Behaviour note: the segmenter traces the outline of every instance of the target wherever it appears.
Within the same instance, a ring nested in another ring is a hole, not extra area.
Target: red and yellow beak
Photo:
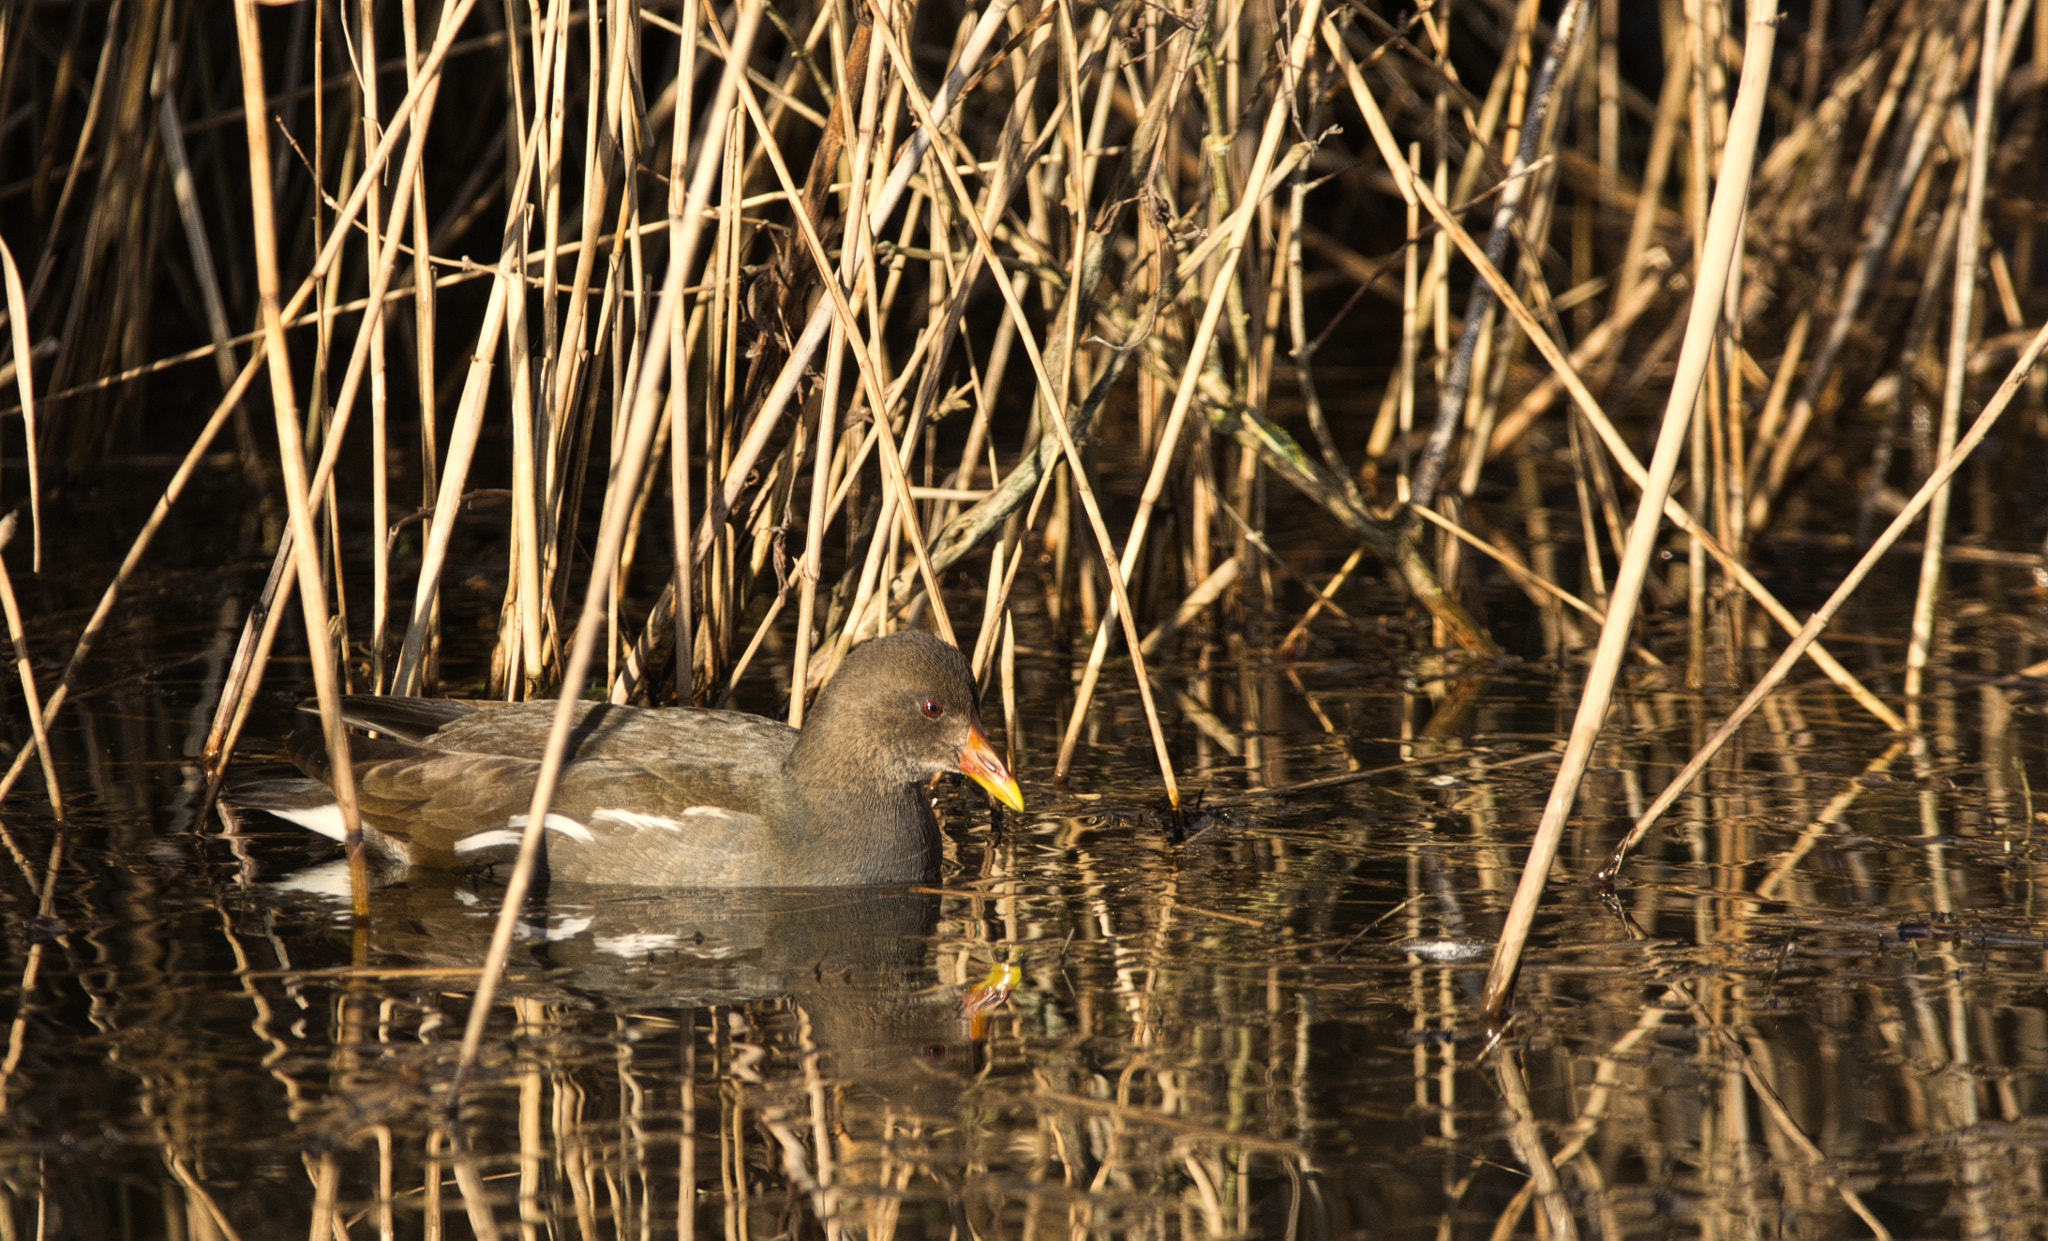
[[[998,801],[1013,810],[1021,811],[1025,808],[1021,792],[1014,778],[997,755],[977,724],[970,728],[966,743],[956,752],[957,769],[983,788]]]

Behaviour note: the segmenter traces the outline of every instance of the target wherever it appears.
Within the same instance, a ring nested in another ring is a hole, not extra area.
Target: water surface
[[[15,1016],[1,1073],[5,1215],[18,1236],[188,1236],[397,1235],[1028,1237],[1476,1237],[1535,1234],[1547,1209],[1591,1236],[1871,1235],[1862,1213],[1898,1236],[2003,1235],[2039,1218],[2048,1012],[2036,894],[2041,695],[2031,682],[1939,681],[1934,739],[1918,747],[1884,733],[1821,681],[1781,693],[1651,839],[1609,902],[1585,878],[1729,703],[1644,682],[1624,701],[1579,808],[1504,1038],[1490,1046],[1475,1011],[1494,936],[1550,781],[1571,678],[1516,665],[1485,681],[1451,738],[1426,736],[1439,684],[1391,674],[1383,655],[1327,648],[1293,663],[1254,655],[1206,678],[1169,665],[1159,684],[1209,706],[1200,727],[1183,708],[1172,732],[1183,779],[1204,801],[1176,844],[1129,692],[1107,694],[1075,780],[1047,779],[1058,720],[1026,718],[1018,761],[1031,812],[996,821],[971,786],[941,789],[948,876],[937,888],[818,893],[664,893],[558,888],[530,906],[477,1068],[452,1114],[446,1096],[498,895],[487,883],[415,877],[379,889],[366,927],[317,886],[331,849],[280,824],[234,839],[189,832],[187,746],[210,683],[203,641],[186,653],[87,696],[57,736],[74,810],[46,915],[38,891],[58,836],[31,794],[11,801],[4,900]],[[962,998],[1004,963],[1018,972],[1008,999],[971,1019]],[[1043,651],[1024,662],[1050,702],[1065,668]]]

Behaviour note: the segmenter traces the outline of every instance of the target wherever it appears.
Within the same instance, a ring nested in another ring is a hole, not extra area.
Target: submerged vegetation
[[[192,507],[220,523],[206,554],[268,561],[268,581],[223,605],[235,652],[203,701],[191,802],[211,800],[268,681],[333,705],[338,692],[725,703],[772,663],[792,723],[852,641],[904,625],[937,629],[968,649],[1007,727],[1057,736],[1026,785],[1143,743],[1178,822],[1185,780],[1228,791],[1278,785],[1266,699],[1222,670],[1331,649],[1382,654],[1420,693],[1401,740],[1452,745],[1510,660],[1552,668],[1570,687],[1562,762],[1482,1006],[1504,1019],[1525,934],[1617,690],[1702,694],[1692,743],[1607,806],[1645,832],[1801,659],[1890,739],[1872,779],[1909,753],[1922,781],[1946,723],[1928,706],[1959,653],[1999,692],[2036,685],[2048,518],[2048,253],[2048,0],[1814,0],[1789,7],[1696,0],[891,3],[848,0],[314,0],[277,4],[121,0],[0,8],[0,239],[6,243],[0,501],[13,510],[4,591],[23,693],[0,797],[68,817],[49,740],[115,631]],[[1118,1231],[1250,1234],[1256,1181],[1303,1220],[1308,1107],[1267,1102],[1285,1141],[1210,1118],[1137,1151],[1114,1137],[1136,1106],[1079,1080],[1045,1084],[1063,1110],[1016,1179],[1073,1178],[1082,1134],[1194,1186],[1155,1216],[1113,1153],[1095,1166]],[[842,1184],[867,1185],[859,1227],[888,1236],[921,1130],[798,1128],[798,1090],[726,1154],[728,1202],[745,1202],[749,1159],[839,1232]],[[26,576],[82,573],[74,523],[146,476],[161,494],[114,505],[120,567],[89,614],[14,598]],[[1497,1069],[1531,1187],[1553,1232],[1574,1224],[1512,1060]],[[1780,1148],[1858,1220],[1874,1219],[1735,1046]],[[495,987],[525,882],[515,877],[495,939],[451,966],[477,994],[457,1076],[477,1064]],[[949,984],[987,968],[982,887],[968,913],[884,912],[946,945]],[[409,1168],[438,1204],[444,1159],[484,1232],[482,1173],[440,1128]],[[1862,613],[1853,642],[1824,631],[1872,566],[1906,605]],[[233,1228],[170,1139],[164,1145],[195,1233]],[[44,921],[57,902],[63,835],[39,864],[7,841]],[[1680,1017],[1733,1036],[1676,983],[1618,1053]],[[309,1156],[319,1219],[344,1230],[332,1153]],[[515,1000],[518,1037],[544,1042],[562,1015],[529,989]],[[1112,1228],[1036,1199],[1022,1227]],[[579,1213],[593,1190],[584,1135],[564,1142]],[[1054,702],[1020,692],[1019,660],[1056,666]],[[361,996],[335,1005],[337,1043],[369,1039]],[[975,1199],[952,1225],[1008,1232],[1018,1221]],[[808,1074],[807,1026],[766,1040]],[[407,1018],[431,1030],[449,999],[436,993]],[[382,1220],[390,1227],[390,1130],[383,1131]],[[1043,925],[1087,925],[1080,901]]]

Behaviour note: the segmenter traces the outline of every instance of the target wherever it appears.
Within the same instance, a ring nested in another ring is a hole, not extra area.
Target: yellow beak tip
[[[999,781],[993,778],[984,778],[976,781],[1001,803],[1013,811],[1022,812],[1025,806],[1021,791],[1013,779]]]
[[[1016,781],[977,727],[970,731],[968,742],[958,755],[959,770],[1009,809],[1020,812],[1025,809],[1021,791]]]

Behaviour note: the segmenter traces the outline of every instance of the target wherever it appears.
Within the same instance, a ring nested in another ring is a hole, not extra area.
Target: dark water
[[[172,572],[158,586],[179,607],[137,609],[55,738],[73,811],[45,913],[40,892],[58,837],[31,774],[4,813],[12,861],[1,860],[11,1024],[0,1080],[0,1224],[6,1236],[1380,1237],[1601,1236],[1867,1236],[2005,1236],[2039,1232],[2048,1128],[2048,928],[2038,915],[2044,775],[2040,684],[1971,672],[1937,679],[1928,739],[1916,751],[1816,679],[1781,694],[1650,840],[1610,906],[1583,879],[1730,704],[1640,679],[1622,704],[1578,810],[1506,1036],[1489,1051],[1475,1001],[1576,689],[1569,675],[1518,665],[1483,683],[1447,739],[1428,735],[1446,687],[1335,626],[1295,663],[1251,653],[1161,674],[1183,781],[1206,794],[1191,840],[1173,843],[1132,693],[1106,696],[1072,785],[1047,778],[1060,720],[1049,706],[1025,718],[1018,766],[1031,812],[994,823],[973,789],[942,789],[949,873],[939,889],[804,893],[553,892],[530,909],[474,1075],[451,1114],[447,1091],[498,894],[423,878],[381,890],[366,928],[312,886],[332,850],[285,828],[232,840],[190,829],[190,748],[210,714],[218,617],[234,603]],[[1043,649],[1024,658],[1026,702],[1059,703],[1068,666]],[[963,995],[1007,962],[1016,988],[978,1027],[961,1012]],[[288,662],[248,748],[259,759],[298,689]],[[1286,793],[1285,786],[1383,767],[1354,782]],[[26,731],[10,697],[9,740]]]

